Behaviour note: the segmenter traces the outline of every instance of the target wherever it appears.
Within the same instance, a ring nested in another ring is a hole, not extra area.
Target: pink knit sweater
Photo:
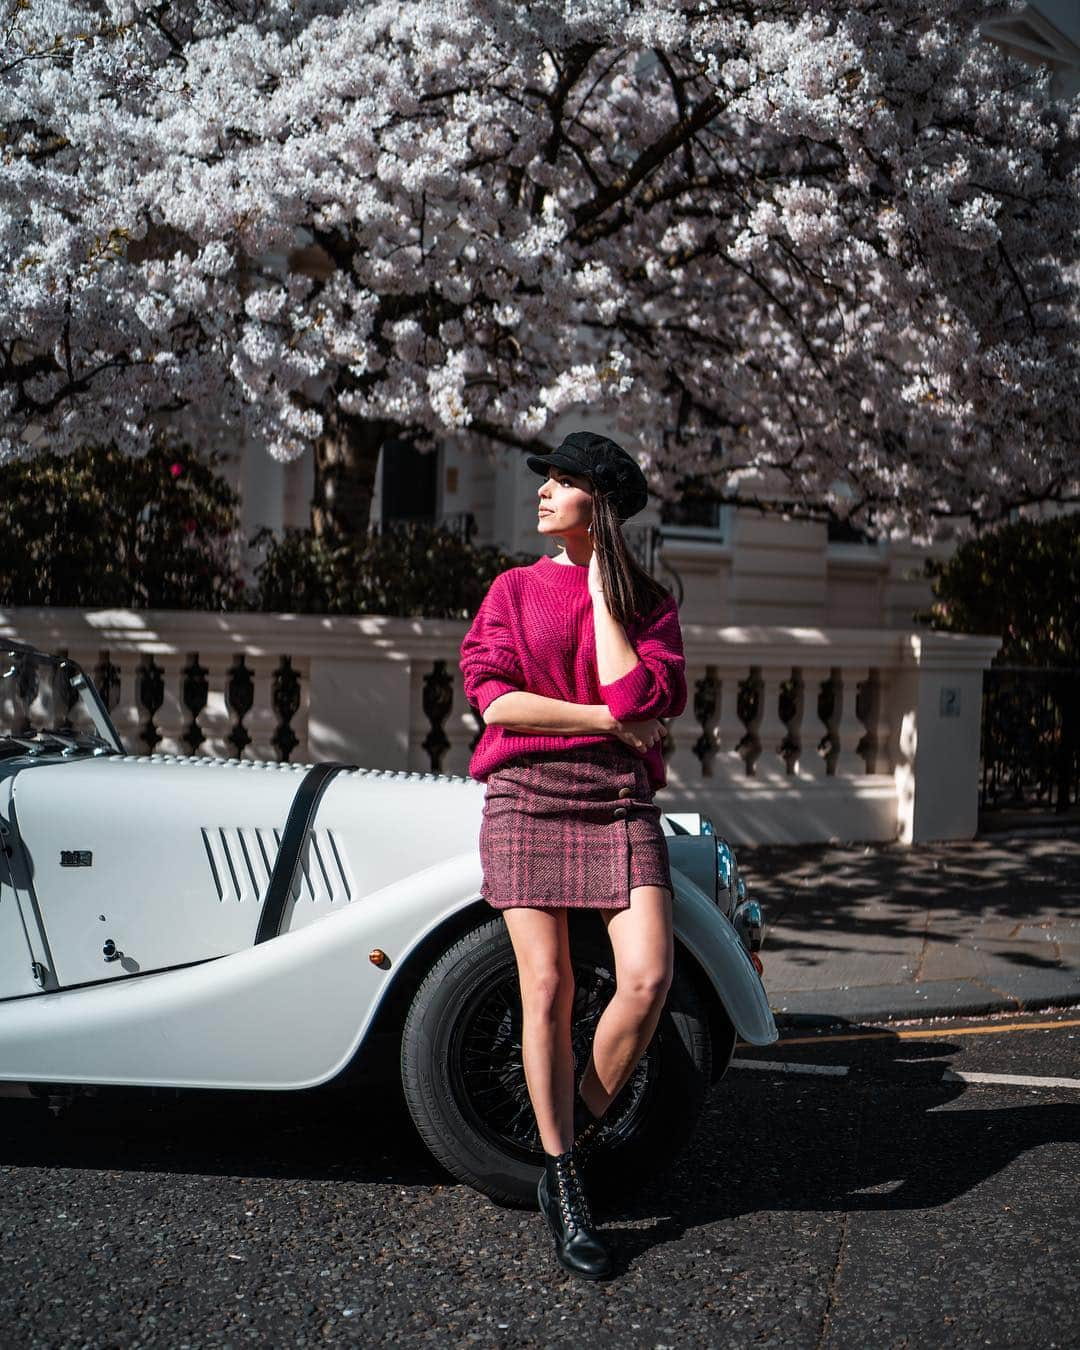
[[[616,720],[629,721],[680,715],[686,704],[685,664],[676,602],[668,596],[646,620],[630,624],[625,631],[640,660],[630,672],[610,684],[598,683],[595,634],[587,567],[557,563],[545,555],[532,565],[512,568],[495,577],[462,643],[460,660],[466,698],[483,713],[496,696],[521,689],[551,698],[583,704],[605,703]],[[567,750],[612,739],[602,734],[542,735],[519,733],[500,726],[486,726],[472,757],[469,774],[481,781],[510,758],[523,753]],[[644,756],[653,790],[663,786],[667,777],[659,743]]]

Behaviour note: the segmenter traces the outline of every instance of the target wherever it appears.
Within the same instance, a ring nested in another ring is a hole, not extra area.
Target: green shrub
[[[219,471],[219,456],[201,457],[159,443],[142,458],[131,458],[114,449],[90,448],[64,456],[48,455],[0,467],[0,605],[104,606],[224,610],[243,606],[244,587],[237,554],[239,540],[238,495]]]
[[[1039,520],[1022,519],[965,541],[949,560],[925,559],[924,576],[931,578],[935,599],[929,610],[915,612],[914,619],[941,630],[998,635],[1005,641],[994,663],[1077,667],[1080,660],[1080,512]]]
[[[251,610],[454,618],[471,618],[495,574],[531,557],[511,556],[491,547],[477,547],[453,531],[431,524],[404,523],[334,547],[308,529],[260,530],[249,543],[261,553],[252,587],[245,587],[240,564],[239,496],[220,471],[221,456],[200,457],[160,445],[138,460],[112,450],[89,449],[66,456],[47,455],[0,469],[0,605]]]
[[[265,553],[255,570],[257,586],[252,603],[264,610],[316,613],[363,614],[456,619],[472,617],[493,577],[510,566],[536,561],[534,557],[506,554],[491,546],[478,547],[443,527],[410,522],[386,527],[382,531],[332,547],[308,530],[286,529],[281,538],[264,528],[251,542]]]

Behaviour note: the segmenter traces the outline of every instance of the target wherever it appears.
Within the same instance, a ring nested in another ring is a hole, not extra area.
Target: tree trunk
[[[331,542],[342,542],[366,533],[369,525],[378,456],[383,442],[400,431],[396,424],[385,420],[364,420],[349,416],[332,405],[325,410],[325,429],[315,446],[315,481],[311,513],[312,527],[317,536]]]

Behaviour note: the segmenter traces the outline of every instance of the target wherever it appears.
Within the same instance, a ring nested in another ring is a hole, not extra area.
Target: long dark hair
[[[610,495],[591,484],[593,509],[591,539],[597,559],[606,602],[611,615],[623,626],[647,617],[671,592],[648,573],[630,552],[622,532],[620,520],[613,506]]]

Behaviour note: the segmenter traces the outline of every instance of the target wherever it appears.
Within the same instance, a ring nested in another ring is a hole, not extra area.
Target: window
[[[435,450],[422,453],[406,440],[388,439],[382,446],[382,474],[381,519],[384,524],[401,521],[434,522],[436,518],[439,453]]]
[[[847,522],[829,519],[827,523],[827,543],[863,543],[875,546],[878,541],[864,530],[854,526]]]
[[[722,529],[722,502],[701,498],[688,497],[679,501],[664,503],[661,508],[661,521],[664,526],[678,526],[713,532]]]
[[[670,537],[701,538],[716,542],[727,533],[727,516],[724,505],[707,486],[693,479],[686,479],[679,484],[680,496],[677,500],[662,503],[660,510],[660,521],[663,534]]]

